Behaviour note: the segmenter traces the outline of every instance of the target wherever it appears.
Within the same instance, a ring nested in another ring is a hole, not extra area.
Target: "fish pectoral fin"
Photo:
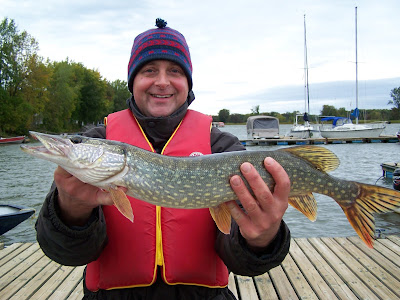
[[[289,204],[302,213],[311,221],[314,222],[317,218],[317,204],[315,199],[312,193],[311,192],[306,194],[294,195],[289,197]]]
[[[231,223],[231,215],[229,210],[226,204],[224,203],[223,203],[219,205],[218,206],[209,208],[210,212],[211,215],[219,230],[225,234],[229,234],[230,233]]]
[[[115,206],[120,212],[120,213],[133,223],[134,218],[132,208],[129,200],[124,192],[116,187],[110,187],[109,190],[111,196],[113,200]]]

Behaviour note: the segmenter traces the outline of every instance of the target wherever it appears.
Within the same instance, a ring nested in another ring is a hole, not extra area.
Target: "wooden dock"
[[[285,145],[309,145],[332,144],[336,144],[359,143],[399,143],[397,136],[380,136],[375,138],[325,138],[308,138],[304,139],[289,137],[283,137],[275,139],[243,139],[239,141],[246,146],[262,146]]]
[[[229,287],[239,300],[281,299],[400,299],[400,237],[392,235],[375,240],[375,249],[368,249],[358,237],[336,238],[293,238],[289,254],[281,265],[265,274],[253,278],[234,275],[230,275]],[[37,243],[16,243],[0,251],[0,299],[82,299],[82,275],[84,267],[70,267],[62,266],[52,261],[44,255]]]

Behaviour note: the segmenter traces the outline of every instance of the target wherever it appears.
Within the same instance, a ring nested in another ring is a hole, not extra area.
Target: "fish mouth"
[[[43,144],[40,146],[35,146],[21,145],[21,149],[26,152],[34,153],[38,155],[66,156],[67,156],[71,150],[71,146],[73,146],[73,144],[69,139],[62,136],[58,136],[30,131],[30,135],[35,139],[41,142]]]

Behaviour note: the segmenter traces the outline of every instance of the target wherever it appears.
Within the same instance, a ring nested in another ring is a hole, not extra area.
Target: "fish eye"
[[[76,136],[72,137],[70,139],[72,143],[77,144],[81,143],[82,141],[82,137]]]

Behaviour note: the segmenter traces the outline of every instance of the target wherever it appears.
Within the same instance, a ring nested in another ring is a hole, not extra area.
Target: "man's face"
[[[133,82],[133,95],[136,103],[141,112],[146,116],[157,117],[162,117],[170,115],[183,105],[187,98],[189,90],[187,78],[182,68],[177,64],[173,62],[165,60],[154,60],[143,66],[136,75]]]

